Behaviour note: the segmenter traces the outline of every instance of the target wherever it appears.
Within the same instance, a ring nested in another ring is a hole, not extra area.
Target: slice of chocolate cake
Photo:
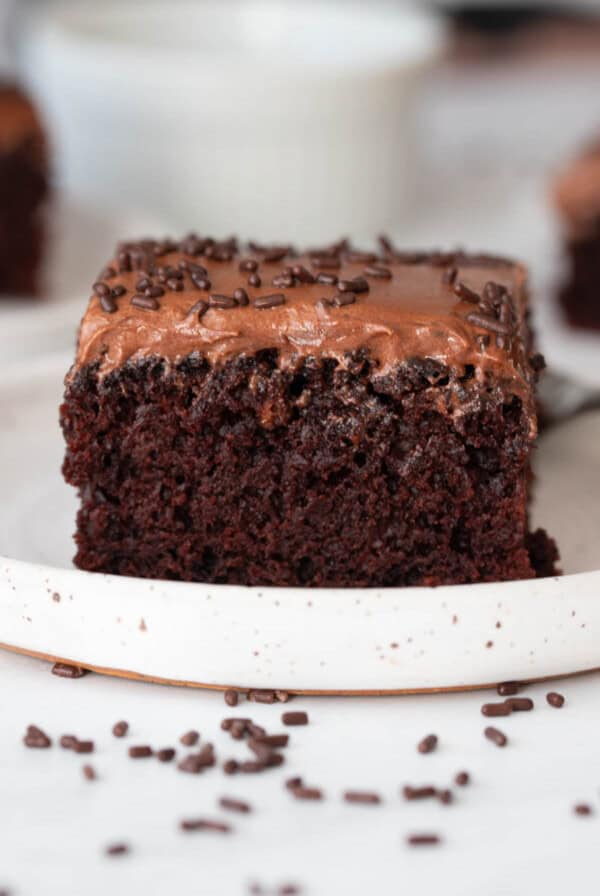
[[[425,585],[517,579],[552,572],[555,548],[542,532],[528,534],[527,513],[531,453],[537,435],[534,383],[543,361],[530,355],[525,268],[505,259],[459,254],[398,253],[384,239],[382,255],[352,251],[345,243],[297,255],[287,246],[250,245],[241,251],[234,240],[222,242],[191,236],[181,241],[124,243],[97,280],[81,328],[75,364],[67,376],[61,419],[67,446],[64,475],[80,492],[76,564],[83,569],[146,577],[260,585],[360,586]]]
[[[590,146],[567,166],[557,179],[554,186],[554,199],[562,220],[566,247],[566,275],[560,294],[560,300],[565,316],[571,325],[582,328],[600,329],[600,141]]]
[[[15,295],[34,295],[39,287],[39,270],[42,257],[44,229],[42,213],[43,203],[48,191],[48,170],[45,138],[35,111],[29,100],[14,86],[0,84],[0,294]]]

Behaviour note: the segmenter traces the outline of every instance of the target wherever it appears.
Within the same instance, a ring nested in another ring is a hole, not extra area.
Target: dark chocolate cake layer
[[[541,360],[529,357],[524,269],[505,260],[454,254],[398,254],[386,242],[381,257],[352,252],[343,244],[297,257],[286,247],[253,246],[241,254],[232,242],[218,243],[193,237],[178,243],[125,244],[97,283],[82,325],[77,360],[68,376],[61,420],[67,443],[64,476],[80,490],[76,564],[85,569],[148,577],[262,585],[350,586],[440,584],[525,578],[552,571],[555,548],[542,532],[529,536],[527,522],[530,453],[537,433],[533,389]]]
[[[43,204],[48,192],[48,168],[45,138],[35,111],[29,100],[15,86],[0,86],[0,294],[17,295],[34,295],[39,289],[39,270],[42,257],[44,237]]]

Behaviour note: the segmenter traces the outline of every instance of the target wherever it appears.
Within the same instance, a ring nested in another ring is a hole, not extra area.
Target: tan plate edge
[[[26,649],[0,642],[0,649],[52,663],[58,662],[78,666],[92,672],[108,676],[155,684],[219,691],[230,689],[242,692],[252,691],[252,686],[243,686],[232,684],[208,684],[197,682],[170,679],[146,675],[127,670],[108,668],[85,664],[75,660]],[[498,681],[473,685],[408,689],[389,689],[318,690],[286,688],[286,692],[296,695],[315,696],[397,696],[422,695],[444,693],[457,693],[496,688]],[[525,684],[566,679],[599,671],[599,666],[590,669],[558,675],[526,679],[519,683]]]

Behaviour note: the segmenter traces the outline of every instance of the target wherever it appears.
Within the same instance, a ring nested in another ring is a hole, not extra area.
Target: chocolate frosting
[[[342,364],[350,352],[366,348],[383,376],[408,359],[429,358],[442,363],[461,375],[470,364],[480,380],[490,373],[511,394],[519,395],[531,408],[533,371],[529,362],[526,320],[526,268],[503,259],[460,254],[399,254],[388,247],[381,256],[370,258],[340,247],[294,255],[260,246],[240,253],[232,240],[221,244],[191,236],[179,244],[144,242],[123,244],[97,283],[81,325],[75,369],[97,362],[102,377],[130,361],[156,356],[174,364],[198,351],[213,365],[265,349],[278,349],[280,366],[293,365],[306,356],[334,357]],[[337,285],[305,281],[321,272],[334,275],[342,281],[360,280],[345,287],[355,297],[351,304],[336,305],[341,294]],[[206,307],[212,296],[231,298],[240,287],[246,291],[248,304],[233,303],[230,308]],[[486,289],[506,294],[510,310],[491,312],[485,304]],[[150,309],[131,304],[132,297],[149,295],[148,283],[162,287],[164,294],[149,301]],[[204,267],[211,288],[201,289],[191,281],[190,264]],[[261,287],[248,285],[249,271],[240,269],[240,260],[257,261]],[[258,309],[255,300],[275,294],[281,304]],[[494,326],[494,314],[506,323]],[[372,266],[385,268],[370,274]],[[299,270],[299,278],[289,270]]]

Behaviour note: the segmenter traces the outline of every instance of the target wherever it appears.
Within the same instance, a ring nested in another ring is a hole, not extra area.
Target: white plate
[[[267,589],[167,582],[91,574],[73,569],[70,563],[76,499],[59,474],[63,445],[57,422],[62,380],[69,358],[53,356],[6,373],[0,383],[0,494],[0,642],[19,650],[72,661],[101,670],[174,682],[209,686],[274,687],[305,691],[384,691],[468,687],[509,679],[534,679],[600,667],[600,567],[597,535],[600,530],[600,456],[600,414],[588,414],[547,434],[539,450],[535,523],[544,523],[560,542],[566,576],[512,583],[409,589]]]

